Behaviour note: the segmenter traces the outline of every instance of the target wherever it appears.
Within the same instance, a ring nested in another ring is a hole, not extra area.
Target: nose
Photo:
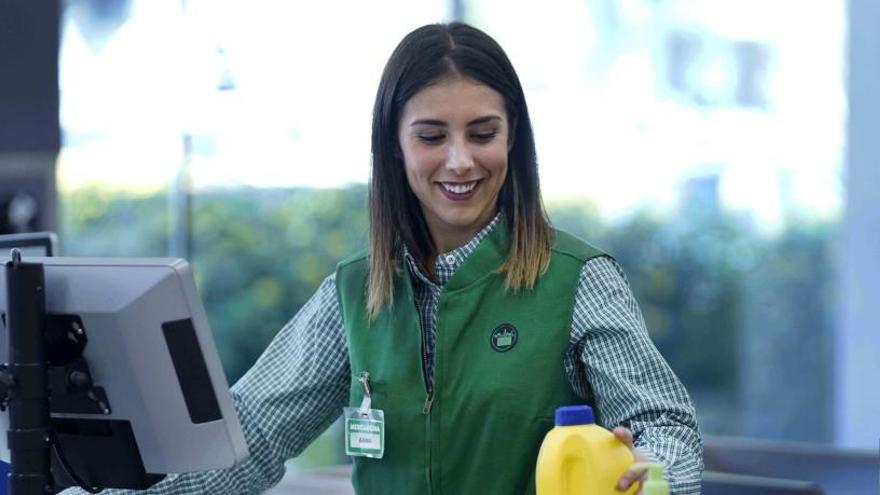
[[[460,139],[451,142],[447,153],[446,168],[457,175],[465,175],[470,169],[474,168],[475,164],[473,155],[467,143]]]

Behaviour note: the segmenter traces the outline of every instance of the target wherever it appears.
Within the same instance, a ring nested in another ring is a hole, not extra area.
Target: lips
[[[464,182],[438,182],[437,185],[442,194],[447,198],[454,201],[464,201],[470,199],[475,193],[482,182],[482,178],[480,180]]]

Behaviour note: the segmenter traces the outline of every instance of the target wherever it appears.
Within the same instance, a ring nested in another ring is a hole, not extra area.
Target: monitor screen
[[[144,473],[157,474],[200,471],[234,466],[247,456],[247,449],[212,336],[190,269],[186,261],[170,259],[56,258],[26,258],[22,261],[44,264],[47,331],[83,333],[81,353],[93,381],[90,393],[72,393],[58,397],[52,389],[50,425],[72,466],[93,486],[116,487],[136,487],[115,485],[119,469],[139,459]],[[7,304],[5,270],[0,270],[0,313],[5,313]],[[8,357],[8,336],[6,327],[0,329],[0,356]],[[10,460],[5,435],[0,433],[0,459]],[[8,428],[8,413],[0,413],[0,431]],[[54,365],[55,372],[73,364]]]

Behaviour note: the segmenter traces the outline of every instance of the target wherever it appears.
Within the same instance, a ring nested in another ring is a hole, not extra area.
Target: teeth
[[[444,188],[448,191],[457,194],[464,194],[469,192],[476,186],[477,182],[475,181],[469,183],[463,184],[459,184],[441,183]]]

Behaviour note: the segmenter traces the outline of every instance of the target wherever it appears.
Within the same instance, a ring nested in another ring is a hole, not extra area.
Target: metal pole
[[[170,192],[170,209],[172,230],[169,239],[169,256],[188,259],[192,254],[192,208],[191,185],[191,165],[193,141],[193,136],[187,133],[183,137],[183,161],[173,182]]]
[[[451,20],[454,21],[466,22],[466,9],[464,0],[448,0]]]
[[[48,393],[48,364],[46,358],[44,337],[45,319],[44,269],[42,264],[22,262],[19,250],[13,250],[13,259],[4,265],[7,284],[7,296],[9,344],[9,368],[16,384],[9,390],[9,428],[7,437],[11,458],[11,468],[8,481],[9,495],[29,495],[54,493],[54,487],[50,467],[49,408]]]
[[[877,132],[880,127],[880,95],[876,92],[880,84],[880,4],[875,0],[849,0],[848,4],[848,74],[847,83],[848,103],[845,184],[845,207],[837,241],[839,325],[834,334],[836,353],[834,366],[836,374],[834,405],[835,409],[836,443],[843,447],[872,449],[880,435],[880,396],[870,383],[880,375],[880,362],[876,353],[880,346],[880,277],[880,198],[877,193],[880,182],[880,143]]]

